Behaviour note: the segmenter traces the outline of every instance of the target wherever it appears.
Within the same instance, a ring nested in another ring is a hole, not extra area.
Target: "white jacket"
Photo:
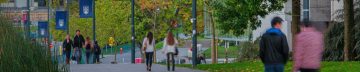
[[[167,41],[167,37],[166,39],[165,37],[162,51],[166,53],[166,54],[169,53],[175,53],[175,48],[178,43],[177,39],[175,38],[174,37],[175,44],[173,45],[168,45]]]

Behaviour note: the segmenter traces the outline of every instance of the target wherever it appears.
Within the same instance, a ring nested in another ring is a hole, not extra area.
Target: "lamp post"
[[[134,65],[135,61],[135,36],[134,21],[134,8],[135,0],[131,0],[131,29],[132,33],[131,40],[132,38],[132,43],[131,48],[132,46],[131,51],[131,63],[133,63]]]
[[[196,0],[192,0],[192,18],[191,19],[193,27],[192,33],[193,37],[192,35],[193,38],[192,39],[193,43],[192,46],[193,44],[192,48],[193,46],[192,51],[192,59],[193,63],[192,61],[193,65],[192,63],[193,68],[195,68],[197,63],[197,39],[196,32],[197,34],[196,27],[196,22],[197,24],[196,16],[197,18],[196,13]]]
[[[30,23],[31,25],[30,20],[30,2],[31,4],[30,0],[27,0],[27,8],[28,12],[27,10],[26,24],[26,36],[29,41],[30,39]]]

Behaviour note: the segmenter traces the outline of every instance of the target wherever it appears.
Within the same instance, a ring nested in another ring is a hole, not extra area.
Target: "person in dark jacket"
[[[288,58],[289,53],[289,49],[286,36],[285,35],[280,29],[281,28],[281,24],[283,20],[279,17],[274,17],[271,23],[272,28],[268,29],[262,36],[260,42],[260,57],[262,62],[265,66],[265,72],[284,72],[284,66],[286,63],[289,57]]]
[[[99,63],[100,62],[100,58],[99,57],[101,53],[101,51],[100,46],[99,46],[97,41],[95,41],[94,48],[94,52],[95,50],[94,55],[94,63]]]
[[[76,36],[74,38],[74,44],[73,44],[76,51],[77,56],[76,54],[77,62],[80,63],[82,56],[82,51],[81,47],[82,49],[84,44],[85,46],[85,41],[83,36],[80,34],[80,30],[76,30]]]
[[[64,52],[66,56],[66,64],[69,64],[70,59],[71,49],[73,46],[72,40],[71,40],[69,35],[66,35],[66,39],[64,40],[63,45]]]

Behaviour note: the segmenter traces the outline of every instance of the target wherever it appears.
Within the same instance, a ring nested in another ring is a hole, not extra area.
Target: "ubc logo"
[[[45,29],[40,29],[40,33],[41,35],[45,35]]]
[[[59,19],[59,21],[58,22],[60,27],[63,27],[64,25],[64,19]]]
[[[83,12],[85,15],[89,14],[89,6],[83,6]]]

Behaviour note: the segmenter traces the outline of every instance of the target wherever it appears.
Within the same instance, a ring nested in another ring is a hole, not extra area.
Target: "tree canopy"
[[[222,2],[220,3],[216,3],[211,5],[214,9],[215,7],[215,14],[217,25],[221,30],[224,33],[228,33],[233,34],[236,36],[238,36],[244,34],[246,29],[251,29],[253,30],[260,26],[261,22],[258,18],[263,17],[272,12],[281,10],[282,9],[284,4],[287,0],[221,0],[217,2]]]

